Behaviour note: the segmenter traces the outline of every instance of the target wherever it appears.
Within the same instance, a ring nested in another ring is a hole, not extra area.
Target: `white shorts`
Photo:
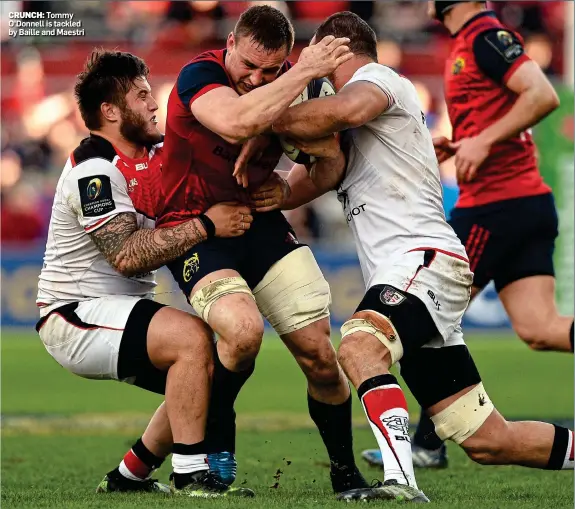
[[[459,255],[440,251],[436,249],[428,249],[408,252],[376,272],[371,285],[389,285],[417,297],[423,302],[438,330],[440,337],[426,343],[423,347],[434,348],[459,345],[465,344],[461,327],[461,321],[469,303],[473,274],[470,269],[468,260]],[[386,296],[381,295],[382,302]]]
[[[91,379],[111,379],[118,380],[118,364],[121,342],[131,313],[135,305],[144,299],[131,296],[111,296],[72,303],[57,308],[46,314],[36,327],[47,351],[62,367],[79,376]],[[135,377],[128,377],[121,380],[132,384]],[[138,338],[145,346],[146,338]]]

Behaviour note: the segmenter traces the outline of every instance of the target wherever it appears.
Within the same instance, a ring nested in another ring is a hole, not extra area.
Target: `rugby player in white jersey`
[[[573,469],[573,431],[542,422],[507,422],[492,405],[463,338],[459,323],[468,304],[473,277],[463,245],[445,220],[437,159],[415,89],[409,80],[377,62],[376,36],[368,24],[351,12],[340,12],[327,19],[316,31],[314,41],[326,36],[348,37],[354,57],[336,70],[331,79],[338,93],[333,96],[311,100],[293,107],[272,127],[276,133],[290,137],[295,145],[308,154],[334,158],[333,170],[312,169],[309,175],[304,166],[295,165],[287,178],[292,194],[277,175],[253,197],[256,208],[267,210],[277,207],[292,209],[330,190],[337,189],[348,224],[352,228],[367,291],[353,316],[343,325],[338,360],[357,391],[383,456],[384,482],[373,488],[352,490],[338,496],[343,500],[398,499],[425,502],[429,499],[418,489],[413,471],[406,400],[397,380],[388,370],[401,360],[401,374],[409,388],[433,421],[439,437],[457,442],[475,462],[486,464],[513,464],[545,469]],[[344,156],[332,133],[347,131],[343,137]],[[345,171],[336,171],[345,156],[348,162]]]
[[[75,94],[81,115],[90,134],[70,155],[57,185],[37,299],[41,318],[36,327],[47,351],[62,367],[83,378],[119,380],[166,396],[164,402],[155,413],[146,431],[126,455],[119,467],[108,473],[97,491],[171,491],[168,487],[149,478],[151,473],[172,452],[173,477],[181,488],[173,492],[193,497],[254,496],[252,490],[229,488],[208,471],[204,438],[212,364],[212,332],[199,318],[154,302],[155,270],[211,236],[236,237],[248,230],[251,217],[249,208],[232,205],[215,205],[204,214],[171,228],[154,229],[156,212],[161,203],[161,157],[163,137],[156,125],[156,105],[147,78],[149,70],[141,59],[129,53],[94,51],[77,80]],[[170,443],[175,442],[170,452],[163,444]]]

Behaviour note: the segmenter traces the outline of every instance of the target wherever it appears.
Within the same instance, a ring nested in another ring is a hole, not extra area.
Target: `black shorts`
[[[468,387],[478,384],[482,380],[465,344],[438,348],[421,348],[427,343],[439,337],[440,334],[427,308],[419,298],[389,285],[375,285],[368,290],[356,311],[372,310],[387,317],[394,326],[402,343],[404,354],[399,363],[401,375],[419,404],[425,409]]]
[[[246,281],[249,287],[253,290],[272,266],[278,261],[294,250],[305,245],[299,243],[291,226],[280,211],[274,211],[266,213],[254,213],[254,220],[249,230],[242,237],[228,238],[214,237],[195,246],[186,253],[168,265],[169,270],[188,300],[195,284],[205,276],[218,270],[229,269],[237,271]]]
[[[167,371],[161,371],[152,364],[147,351],[147,334],[149,326],[153,317],[164,305],[148,299],[142,299],[136,303],[129,316],[123,332],[119,350],[117,371],[119,380],[135,377],[133,385],[158,394],[165,394]]]
[[[492,279],[498,292],[510,283],[530,276],[543,275],[554,276],[553,256],[556,238],[558,234],[558,219],[553,195],[549,193],[543,195],[507,200],[476,207],[454,209],[451,214],[450,224],[466,248],[472,272],[474,272],[474,286],[484,288]]]

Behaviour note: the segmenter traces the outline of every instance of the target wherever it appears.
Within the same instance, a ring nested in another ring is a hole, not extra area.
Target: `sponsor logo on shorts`
[[[185,260],[182,274],[184,282],[189,283],[193,275],[198,271],[200,266],[199,263],[199,255],[195,252],[191,257]]]
[[[441,304],[440,303],[434,293],[430,290],[429,291],[428,289],[427,294],[431,299],[434,304],[439,311]]]
[[[406,299],[405,295],[404,295],[394,288],[386,285],[382,290],[380,294],[380,299],[383,304],[394,306],[400,304]]]

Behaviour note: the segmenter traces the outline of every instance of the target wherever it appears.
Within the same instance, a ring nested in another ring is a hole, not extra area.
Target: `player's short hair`
[[[122,108],[126,107],[126,96],[132,87],[134,80],[140,77],[148,78],[149,69],[143,60],[136,56],[126,52],[114,51],[109,51],[102,49],[94,49],[86,63],[84,69],[77,77],[74,89],[74,94],[83,120],[88,130],[95,130],[102,127],[102,120],[100,112],[100,105],[105,102],[113,104]]]
[[[235,26],[233,33],[235,38],[238,39],[244,36],[249,37],[266,51],[276,51],[285,47],[289,54],[292,50],[294,43],[294,29],[290,21],[282,12],[277,9],[267,5],[257,5],[249,8],[241,14]]]
[[[317,43],[326,36],[331,35],[337,38],[346,37],[350,39],[348,46],[355,55],[365,55],[377,61],[377,38],[374,31],[367,22],[357,15],[348,11],[343,11],[334,14],[327,18],[317,29],[315,33],[315,39]]]

